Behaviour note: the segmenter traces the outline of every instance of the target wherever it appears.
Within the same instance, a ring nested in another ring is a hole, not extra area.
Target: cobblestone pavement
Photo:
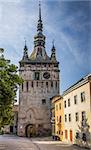
[[[85,149],[75,146],[69,144],[63,143],[59,141],[51,141],[51,139],[45,138],[33,138],[31,139],[14,136],[4,135],[2,136],[0,136],[0,150],[85,150]]]

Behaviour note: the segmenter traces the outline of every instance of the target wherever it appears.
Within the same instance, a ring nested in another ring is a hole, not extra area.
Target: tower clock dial
[[[45,72],[43,75],[43,76],[45,79],[49,79],[50,77],[50,73],[49,72]]]

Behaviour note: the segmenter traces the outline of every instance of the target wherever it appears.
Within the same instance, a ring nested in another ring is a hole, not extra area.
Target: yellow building
[[[64,115],[65,125],[64,134],[65,132],[64,140],[68,142],[74,143],[76,142],[76,138],[79,138],[80,141],[80,138],[87,140],[91,142],[91,136],[87,136],[90,134],[91,134],[91,74],[83,78],[66,90],[63,94],[64,110]],[[88,132],[87,127],[85,121],[87,118],[87,123],[89,126],[89,130]],[[82,125],[83,123],[83,130],[81,130]]]
[[[62,97],[58,95],[59,96],[54,96],[52,99],[52,110],[51,108],[52,112],[52,135],[55,135],[59,137],[62,142],[64,139],[64,118],[63,103],[63,98]]]

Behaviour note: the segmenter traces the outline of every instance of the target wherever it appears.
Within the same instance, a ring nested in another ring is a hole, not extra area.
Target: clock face
[[[43,75],[43,76],[45,79],[49,79],[50,77],[50,73],[49,72],[45,72]]]

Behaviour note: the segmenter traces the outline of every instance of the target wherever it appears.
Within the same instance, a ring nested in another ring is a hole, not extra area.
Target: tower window
[[[44,67],[46,67],[46,64],[44,64]]]
[[[29,87],[28,82],[27,80],[26,85],[26,89],[28,93],[28,85]]]
[[[38,81],[36,84],[38,88]]]
[[[46,82],[46,87],[48,87],[48,82]]]
[[[40,79],[40,73],[39,72],[35,72],[35,78],[33,79],[38,80]]]
[[[22,92],[24,88],[24,87],[22,82]]]
[[[43,105],[46,104],[46,99],[42,99],[42,103]]]
[[[32,80],[31,86],[33,87],[33,82]]]
[[[55,86],[57,89],[57,82],[56,80]]]
[[[41,86],[43,89],[43,83],[42,81]]]
[[[54,64],[54,67],[58,67],[58,64]]]
[[[53,81],[51,81],[51,87],[53,87]]]

